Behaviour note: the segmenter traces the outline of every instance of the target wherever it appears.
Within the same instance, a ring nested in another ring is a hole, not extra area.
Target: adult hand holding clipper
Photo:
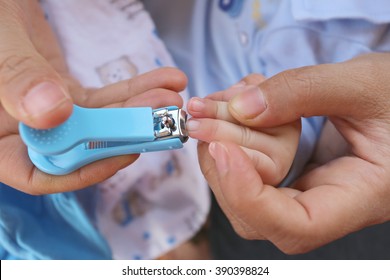
[[[0,104],[0,181],[22,191],[32,194],[39,194],[59,192],[79,189],[101,181],[111,176],[120,169],[135,161],[138,155],[130,155],[107,159],[103,161],[96,162],[66,176],[54,177],[39,171],[31,162],[28,156],[26,147],[20,138],[18,128],[19,121],[38,129],[48,129],[61,124],[71,115],[74,103],[84,107],[116,107],[149,106],[155,108],[171,105],[181,107],[182,101],[177,93],[186,87],[186,77],[178,70],[171,68],[160,69],[140,76],[129,81],[125,81],[99,89],[84,89],[70,75],[55,37],[46,21],[37,1],[7,0],[0,0]]]
[[[187,117],[186,112],[174,106],[152,110],[150,107],[122,108],[111,108],[89,109],[75,106],[73,113],[67,121],[59,126],[52,129],[42,130],[32,128],[20,123],[19,129],[22,139],[28,147],[29,156],[36,167],[47,173],[55,175],[63,175],[68,174],[83,166],[102,159],[120,155],[133,154],[156,151],[178,149],[183,147],[183,143],[187,141],[188,137],[185,126]]]

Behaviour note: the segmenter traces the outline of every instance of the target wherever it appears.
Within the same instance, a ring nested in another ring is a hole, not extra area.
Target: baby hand
[[[188,112],[194,117],[187,122],[187,128],[191,137],[200,140],[209,144],[216,142],[224,143],[229,142],[240,147],[250,159],[265,184],[278,185],[287,174],[290,168],[294,158],[299,140],[300,130],[300,123],[296,122],[277,127],[264,129],[246,126],[240,123],[232,116],[229,101],[238,93],[242,91],[242,87],[246,87],[251,90],[257,90],[259,87],[250,84],[244,85],[238,84],[225,91],[215,93],[204,98],[192,98],[189,102],[187,108]],[[263,77],[251,75],[255,85]],[[200,160],[203,163],[206,155],[199,154]]]

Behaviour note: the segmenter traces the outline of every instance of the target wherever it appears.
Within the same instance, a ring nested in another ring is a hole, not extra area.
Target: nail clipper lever
[[[22,123],[19,124],[19,130],[22,139],[27,146],[29,157],[36,167],[47,173],[55,175],[63,175],[73,172],[81,167],[98,160],[119,155],[176,149],[182,148],[188,137],[186,126],[187,115],[185,111],[175,106],[171,106],[154,110],[149,107],[125,108],[101,108],[97,109],[85,108],[74,105],[73,113],[67,121],[55,128],[42,130],[29,127]]]

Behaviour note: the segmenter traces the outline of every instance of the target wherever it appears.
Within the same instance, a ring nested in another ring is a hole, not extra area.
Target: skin
[[[139,76],[133,79],[117,83],[100,89],[84,88],[70,75],[57,41],[45,19],[39,5],[38,1],[22,0],[0,0],[0,69],[0,181],[24,192],[35,195],[76,190],[100,182],[115,174],[118,170],[127,166],[135,161],[139,155],[128,155],[102,160],[89,165],[68,175],[62,176],[56,176],[48,175],[35,168],[28,158],[27,150],[19,135],[17,126],[19,121],[36,128],[46,129],[60,124],[70,116],[74,104],[85,107],[122,107],[145,106],[156,108],[169,105],[182,106],[182,98],[177,94],[185,88],[187,81],[186,76],[179,70],[172,68],[162,68]]]
[[[285,253],[294,254],[307,252],[350,233],[372,225],[390,220],[390,84],[388,83],[390,70],[390,54],[382,53],[364,55],[343,63],[314,66],[288,70],[257,84],[258,91],[249,90],[245,87],[239,92],[234,88],[234,97],[228,101],[227,109],[233,118],[243,126],[252,129],[272,127],[290,123],[299,120],[301,116],[328,116],[330,122],[341,136],[343,148],[338,150],[330,158],[323,157],[306,173],[302,175],[289,188],[276,188],[274,184],[269,184],[265,177],[248,154],[243,151],[239,144],[229,139],[217,139],[211,143],[201,142],[198,149],[201,168],[220,205],[238,234],[247,239],[268,239]],[[219,94],[223,96],[229,96],[233,93],[231,88]]]
[[[244,126],[237,120],[233,117],[228,108],[229,102],[236,94],[240,93],[243,89],[256,92],[258,90],[257,84],[265,80],[262,75],[254,74],[245,78],[246,85],[240,83],[231,87],[228,95],[223,91],[212,94],[203,99],[201,98],[192,98],[187,105],[188,112],[194,117],[187,122],[187,129],[191,137],[206,143],[210,143],[218,141],[228,141],[239,145],[252,162],[254,167],[266,183],[278,185],[287,174],[291,166],[298,146],[300,131],[300,122],[298,121],[273,128],[260,128]]]

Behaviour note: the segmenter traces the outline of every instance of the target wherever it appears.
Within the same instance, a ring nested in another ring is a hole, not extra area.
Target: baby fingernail
[[[199,112],[203,111],[205,107],[205,103],[204,103],[203,99],[199,98],[192,98],[189,102],[189,106],[188,104],[189,109],[193,110],[194,111]]]
[[[191,119],[187,121],[186,126],[187,131],[191,132],[194,131],[198,130],[200,126],[200,122],[196,120],[192,119]]]

